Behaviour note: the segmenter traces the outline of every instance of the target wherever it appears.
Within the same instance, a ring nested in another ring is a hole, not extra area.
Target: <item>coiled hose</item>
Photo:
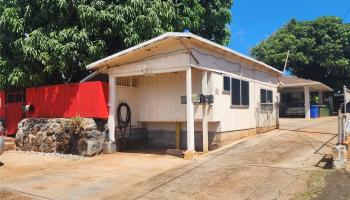
[[[117,110],[117,114],[118,128],[120,131],[120,136],[121,138],[125,138],[126,137],[126,133],[129,126],[129,137],[131,134],[131,111],[129,105],[126,103],[120,103],[118,106]],[[123,107],[127,108],[126,109],[126,114],[124,119],[122,116],[122,112],[121,112]]]

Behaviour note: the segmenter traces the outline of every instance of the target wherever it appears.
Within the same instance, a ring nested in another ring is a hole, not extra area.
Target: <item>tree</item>
[[[294,75],[303,78],[310,79],[322,82],[336,89],[341,89],[344,84],[350,86],[350,24],[344,23],[339,17],[321,17],[313,21],[298,21],[293,19],[279,30],[271,35],[268,39],[264,40],[251,50],[251,55],[256,58],[280,70],[284,69],[283,68],[287,52],[290,49],[290,56],[288,61],[288,65]]]
[[[39,0],[35,1],[29,0],[0,0],[0,88],[22,87],[35,86],[45,84],[65,83],[79,81],[89,73],[84,69],[87,64],[169,31],[182,31],[187,28],[194,33],[221,44],[227,44],[230,34],[227,24],[231,21],[230,8],[233,0],[104,0],[53,0],[49,1]]]

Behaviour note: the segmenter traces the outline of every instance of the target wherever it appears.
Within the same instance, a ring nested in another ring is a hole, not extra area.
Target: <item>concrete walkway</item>
[[[0,199],[42,198],[47,199],[265,199],[290,199],[303,192],[307,187],[308,179],[313,172],[327,168],[327,160],[324,155],[331,154],[331,148],[336,142],[337,118],[324,118],[315,120],[293,119],[281,119],[281,129],[245,139],[220,151],[214,152],[195,161],[188,161],[164,155],[146,154],[129,154],[103,155],[92,158],[80,160],[74,157],[70,158],[43,158],[48,156],[13,152],[2,155],[0,160],[6,164],[0,168]]]
[[[291,119],[281,119],[281,129],[253,137],[246,140],[184,167],[169,171],[132,186],[127,190],[119,191],[105,199],[238,199],[265,199],[291,199],[302,192],[306,189],[309,176],[316,170],[321,170],[328,167],[324,156],[331,153],[331,147],[335,144],[337,139],[335,135],[337,129],[336,118],[326,118],[317,120]]]

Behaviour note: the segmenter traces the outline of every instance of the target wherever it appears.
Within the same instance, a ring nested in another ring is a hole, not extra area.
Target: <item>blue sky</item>
[[[232,21],[230,25],[231,33],[231,37],[229,47],[237,51],[247,55],[249,54],[249,49],[253,47],[258,43],[266,38],[284,24],[288,22],[290,19],[295,18],[299,20],[311,20],[321,16],[329,15],[336,16],[343,18],[344,16],[350,8],[350,0],[263,0],[234,0],[234,4],[231,10],[232,16]],[[350,23],[350,14],[349,12],[344,21]]]

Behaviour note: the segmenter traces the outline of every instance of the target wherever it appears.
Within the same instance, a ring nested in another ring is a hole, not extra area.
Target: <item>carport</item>
[[[154,129],[173,129],[172,125],[176,124],[177,131],[181,128],[186,129],[186,147],[188,152],[195,152],[194,124],[195,118],[194,106],[192,100],[193,93],[203,93],[202,88],[206,89],[208,86],[208,80],[210,76],[210,72],[195,65],[190,51],[187,46],[190,45],[190,39],[173,35],[169,33],[145,42],[120,52],[88,65],[87,69],[94,69],[96,73],[108,74],[109,78],[109,107],[108,128],[110,133],[116,132],[117,126],[117,105],[126,101],[133,111],[132,127],[138,127],[146,125],[148,128],[157,127]],[[193,86],[193,78],[203,79],[202,85]],[[203,123],[203,130],[208,136],[207,123]],[[109,139],[114,142],[116,141],[115,134],[110,134]],[[185,98],[185,103],[180,104],[181,96]],[[179,122],[181,126],[186,125],[185,127],[177,127]],[[204,137],[203,141],[208,139]],[[133,87],[134,84],[138,86]]]
[[[323,83],[316,81],[298,78],[293,76],[291,77],[280,77],[279,82],[279,91],[281,96],[280,109],[281,115],[289,116],[296,115],[300,116],[304,115],[306,119],[310,118],[310,102],[314,101],[314,97],[318,98],[318,102],[313,102],[319,105],[323,105],[327,104],[329,107],[333,107],[332,102],[333,104],[332,96],[328,93],[334,90]]]

